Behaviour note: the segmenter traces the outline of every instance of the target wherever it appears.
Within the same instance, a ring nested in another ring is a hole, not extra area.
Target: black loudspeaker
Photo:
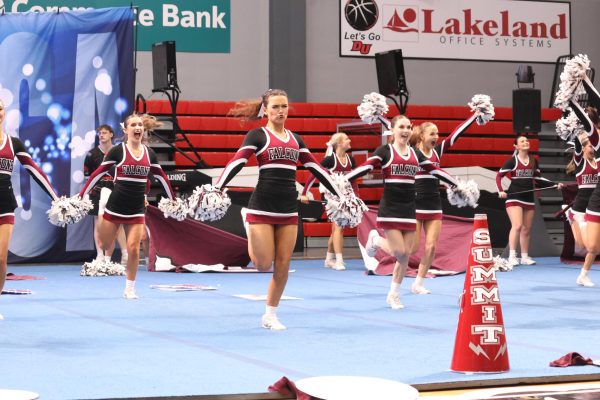
[[[175,42],[173,41],[167,41],[163,42],[152,44],[153,81],[154,90],[163,90],[177,87],[176,49]]]
[[[541,90],[530,88],[520,88],[522,89],[513,90],[513,129],[515,133],[536,132],[541,132]]]
[[[375,53],[375,56],[379,93],[383,95],[399,95],[401,92],[406,91],[406,81],[403,60],[402,50],[399,49],[386,52]]]

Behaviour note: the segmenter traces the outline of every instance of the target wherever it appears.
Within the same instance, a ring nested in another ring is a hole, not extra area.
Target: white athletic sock
[[[276,316],[277,311],[277,307],[266,305],[265,312],[266,315],[272,316]]]
[[[528,257],[529,259],[528,254],[529,253],[524,252],[526,253],[522,253],[521,255],[521,258],[527,259]]]
[[[104,254],[101,250],[98,250],[97,253],[96,260],[103,260]]]
[[[397,294],[399,290],[400,284],[393,281],[392,282],[390,288],[390,293]]]
[[[135,281],[129,280],[127,278],[126,282],[126,286],[125,290],[128,291],[134,291],[135,289]]]
[[[417,275],[415,279],[415,283],[414,281],[415,286],[423,286],[423,279],[424,281],[423,277],[421,277]]]
[[[326,261],[333,261],[335,258],[335,253],[329,252],[327,252],[326,255]]]
[[[343,264],[344,260],[343,262],[343,254],[341,253],[336,253],[335,255],[335,259],[337,263]]]
[[[516,259],[516,250],[509,250],[509,257],[515,257]]]
[[[580,273],[579,277],[582,278],[586,277],[588,273],[588,271],[583,268],[582,268],[580,272]]]

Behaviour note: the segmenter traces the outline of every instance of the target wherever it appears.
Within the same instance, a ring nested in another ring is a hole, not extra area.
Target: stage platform
[[[0,389],[19,389],[40,393],[40,399],[88,399],[165,397],[250,399],[287,397],[265,394],[269,386],[284,376],[294,381],[313,376],[348,375],[376,377],[399,381],[426,390],[493,385],[599,379],[595,365],[552,369],[548,363],[572,351],[594,359],[600,359],[600,306],[598,288],[585,288],[574,285],[579,266],[561,264],[557,258],[539,258],[537,266],[517,267],[511,272],[497,273],[511,368],[508,373],[467,375],[449,372],[458,318],[458,296],[462,290],[465,274],[426,280],[431,295],[413,295],[407,291],[413,280],[407,277],[402,286],[403,310],[393,311],[384,304],[391,277],[367,276],[361,260],[348,260],[346,272],[322,268],[322,260],[294,260],[285,295],[301,299],[283,300],[278,315],[289,330],[276,332],[259,327],[265,303],[235,296],[265,294],[270,274],[254,273],[151,273],[141,270],[136,284],[140,300],[123,300],[124,277],[79,277],[79,265],[9,266],[9,271],[20,276],[29,275],[46,279],[7,281],[5,289],[30,289],[32,295],[5,295],[0,298],[0,312],[6,319],[0,322]],[[210,285],[217,290],[174,292],[152,289],[151,285],[185,284]],[[599,267],[594,265],[590,278],[600,283]]]

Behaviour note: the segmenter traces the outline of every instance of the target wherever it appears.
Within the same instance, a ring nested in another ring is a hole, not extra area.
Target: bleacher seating
[[[224,167],[240,146],[247,131],[263,125],[265,121],[258,121],[242,124],[239,119],[227,115],[235,103],[222,101],[180,101],[177,106],[177,117],[179,126],[186,134],[190,144],[179,135],[175,137],[175,145],[194,159],[193,150],[198,151],[205,162],[214,167]],[[442,159],[442,167],[480,166],[496,170],[509,158],[513,151],[512,109],[508,107],[496,107],[494,120],[485,125],[473,124]],[[337,129],[338,124],[358,121],[356,104],[314,103],[291,103],[286,128],[301,134],[306,144],[319,161],[324,157],[325,144]],[[441,138],[446,137],[454,128],[472,114],[468,106],[443,106],[409,105],[407,115],[415,125],[425,121],[432,121],[437,125]],[[370,152],[382,142],[379,135],[362,131],[348,131],[354,151]],[[171,116],[170,102],[164,100],[148,100],[146,112],[159,116]],[[330,236],[330,224],[319,222],[306,222],[304,226],[305,236]],[[381,196],[382,188],[361,185],[360,195],[367,203],[376,204]],[[180,153],[173,153],[173,160],[178,168],[188,168],[194,164]],[[542,109],[542,122],[553,121],[561,117],[558,109]],[[297,175],[297,181],[303,184],[310,174],[300,166]],[[531,151],[535,154],[539,147],[539,140],[533,136],[531,140]],[[391,118],[399,112],[391,107],[387,118]],[[310,189],[315,198],[320,198],[317,188]],[[247,165],[256,166],[256,159],[252,156]],[[346,230],[352,235],[356,231]]]

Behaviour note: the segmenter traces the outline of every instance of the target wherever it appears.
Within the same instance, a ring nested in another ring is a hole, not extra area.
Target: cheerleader
[[[592,193],[598,182],[598,166],[594,155],[600,146],[600,143],[596,127],[598,123],[598,115],[596,109],[589,107],[586,113],[582,113],[579,107],[572,105],[571,107],[577,115],[581,114],[583,118],[579,118],[589,130],[576,136],[574,142],[574,151],[572,159],[566,167],[566,173],[570,175],[575,175],[578,188],[578,191],[570,209],[566,213],[572,229],[573,236],[575,240],[575,252],[580,253],[582,249],[585,250],[585,230],[586,226],[585,217],[585,211]]]
[[[256,155],[259,167],[259,179],[245,212],[245,221],[248,225],[248,249],[251,260],[259,271],[264,272],[269,271],[273,266],[273,275],[268,288],[265,314],[262,317],[262,328],[274,330],[283,330],[287,328],[277,319],[277,308],[287,283],[290,261],[297,236],[298,218],[296,180],[296,163],[300,162],[313,173],[328,190],[337,195],[341,194],[330,179],[329,174],[314,158],[299,135],[293,133],[285,128],[289,106],[287,92],[277,89],[269,89],[260,99],[238,103],[235,108],[230,111],[230,115],[239,116],[246,120],[256,120],[266,116],[267,120],[266,126],[248,132],[241,147],[224,169],[215,186],[219,188],[226,186],[247,162],[250,156]]]
[[[158,125],[155,118],[148,115],[131,114],[124,122],[124,131],[127,138],[127,142],[113,147],[109,150],[100,166],[92,173],[79,194],[81,198],[86,194],[114,167],[115,171],[114,181],[115,185],[106,203],[103,218],[99,223],[99,237],[102,249],[106,252],[114,242],[119,228],[123,225],[126,235],[128,256],[126,270],[126,285],[123,296],[127,299],[138,299],[135,290],[135,282],[139,261],[140,242],[143,236],[146,202],[146,192],[148,181],[148,176],[151,172],[160,182],[171,200],[175,199],[175,195],[164,172],[158,163],[156,155],[153,150],[143,144],[146,129],[153,125]]]
[[[420,167],[452,186],[456,187],[457,183],[452,177],[429,161],[420,153],[409,146],[409,139],[411,135],[411,122],[406,116],[400,115],[392,118],[391,125],[394,139],[393,143],[378,147],[367,161],[347,175],[349,180],[353,180],[367,173],[377,167],[381,167],[384,181],[384,192],[379,205],[377,221],[377,227],[385,230],[387,240],[380,237],[375,229],[370,232],[366,248],[367,253],[372,257],[379,247],[396,258],[390,290],[386,299],[387,304],[393,309],[399,309],[403,308],[398,291],[407,268],[409,256],[414,242],[416,226],[415,193],[415,177]]]
[[[321,162],[321,165],[332,173],[343,173],[351,171],[356,165],[353,157],[348,152],[351,147],[351,141],[347,134],[339,132],[334,134],[327,143],[327,150],[326,155]],[[345,270],[345,266],[343,258],[343,251],[344,235],[343,228],[339,227],[336,223],[332,223],[332,231],[328,241],[328,248],[324,265],[327,268],[331,268],[338,271]],[[315,176],[310,174],[304,186],[301,197],[303,203],[308,204],[308,200],[307,193],[315,181]],[[358,184],[353,184],[354,193],[358,192]]]
[[[598,253],[600,253],[600,183],[596,175],[596,185],[589,198],[585,212],[585,226],[582,231],[583,243],[586,247],[587,252],[584,263],[576,282],[579,285],[587,287],[596,286],[587,275]],[[586,133],[590,145],[597,151],[600,146],[600,139],[598,129],[600,125],[600,120],[597,109],[588,106],[586,113],[575,100],[571,100],[570,103],[571,108],[582,124]],[[600,104],[600,95],[587,77],[581,82],[590,99],[590,104]],[[580,205],[574,203],[573,207],[581,209]],[[579,195],[579,190],[575,202]]]
[[[442,224],[442,209],[438,179],[420,167],[415,178],[416,200],[416,233],[412,250],[413,254],[418,251],[422,228],[425,232],[425,251],[419,264],[417,277],[411,286],[411,291],[416,294],[427,294],[431,292],[422,285],[435,256],[435,247],[439,237]],[[411,138],[411,145],[419,150],[425,159],[429,160],[434,166],[439,167],[441,159],[447,150],[456,142],[460,135],[468,129],[477,119],[477,114],[473,113],[471,117],[462,123],[443,141],[436,145],[439,137],[438,127],[433,122],[425,122],[414,128]]]
[[[511,229],[509,235],[509,255],[508,262],[513,266],[520,265],[532,265],[536,262],[528,255],[531,228],[535,209],[534,186],[534,181],[545,187],[557,186],[560,191],[562,186],[542,177],[535,158],[529,154],[530,142],[525,135],[521,134],[514,140],[515,153],[503,166],[497,173],[496,180],[499,198],[506,199],[505,205],[511,224]],[[501,180],[505,175],[512,181],[507,191],[502,188]],[[517,242],[520,242],[521,250],[521,259],[519,260],[516,255]]]
[[[20,139],[10,136],[4,132],[3,124],[5,119],[6,113],[3,101],[0,99],[0,292],[1,294],[6,279],[7,269],[8,248],[14,225],[14,211],[17,207],[17,202],[14,195],[11,181],[14,165],[14,159],[17,158],[27,171],[38,184],[48,195],[52,200],[57,200],[57,196],[48,178],[45,174],[33,160]],[[0,320],[4,318],[0,313]]]
[[[100,208],[99,206],[102,188],[106,188],[111,191],[114,187],[113,178],[114,170],[104,176],[102,178],[89,193],[89,198],[93,205],[93,209],[88,213],[94,216],[94,240],[97,252],[96,260],[103,260],[110,261],[114,248],[114,242],[109,250],[105,254],[100,245],[98,230],[99,225],[98,220],[103,217],[99,212]],[[100,125],[97,130],[99,144],[87,154],[84,163],[84,176],[87,177],[100,166],[105,156],[113,146],[114,129],[108,125]],[[123,228],[121,227],[117,236],[117,240],[121,249],[121,264],[126,265],[127,259],[127,252],[125,234]]]

